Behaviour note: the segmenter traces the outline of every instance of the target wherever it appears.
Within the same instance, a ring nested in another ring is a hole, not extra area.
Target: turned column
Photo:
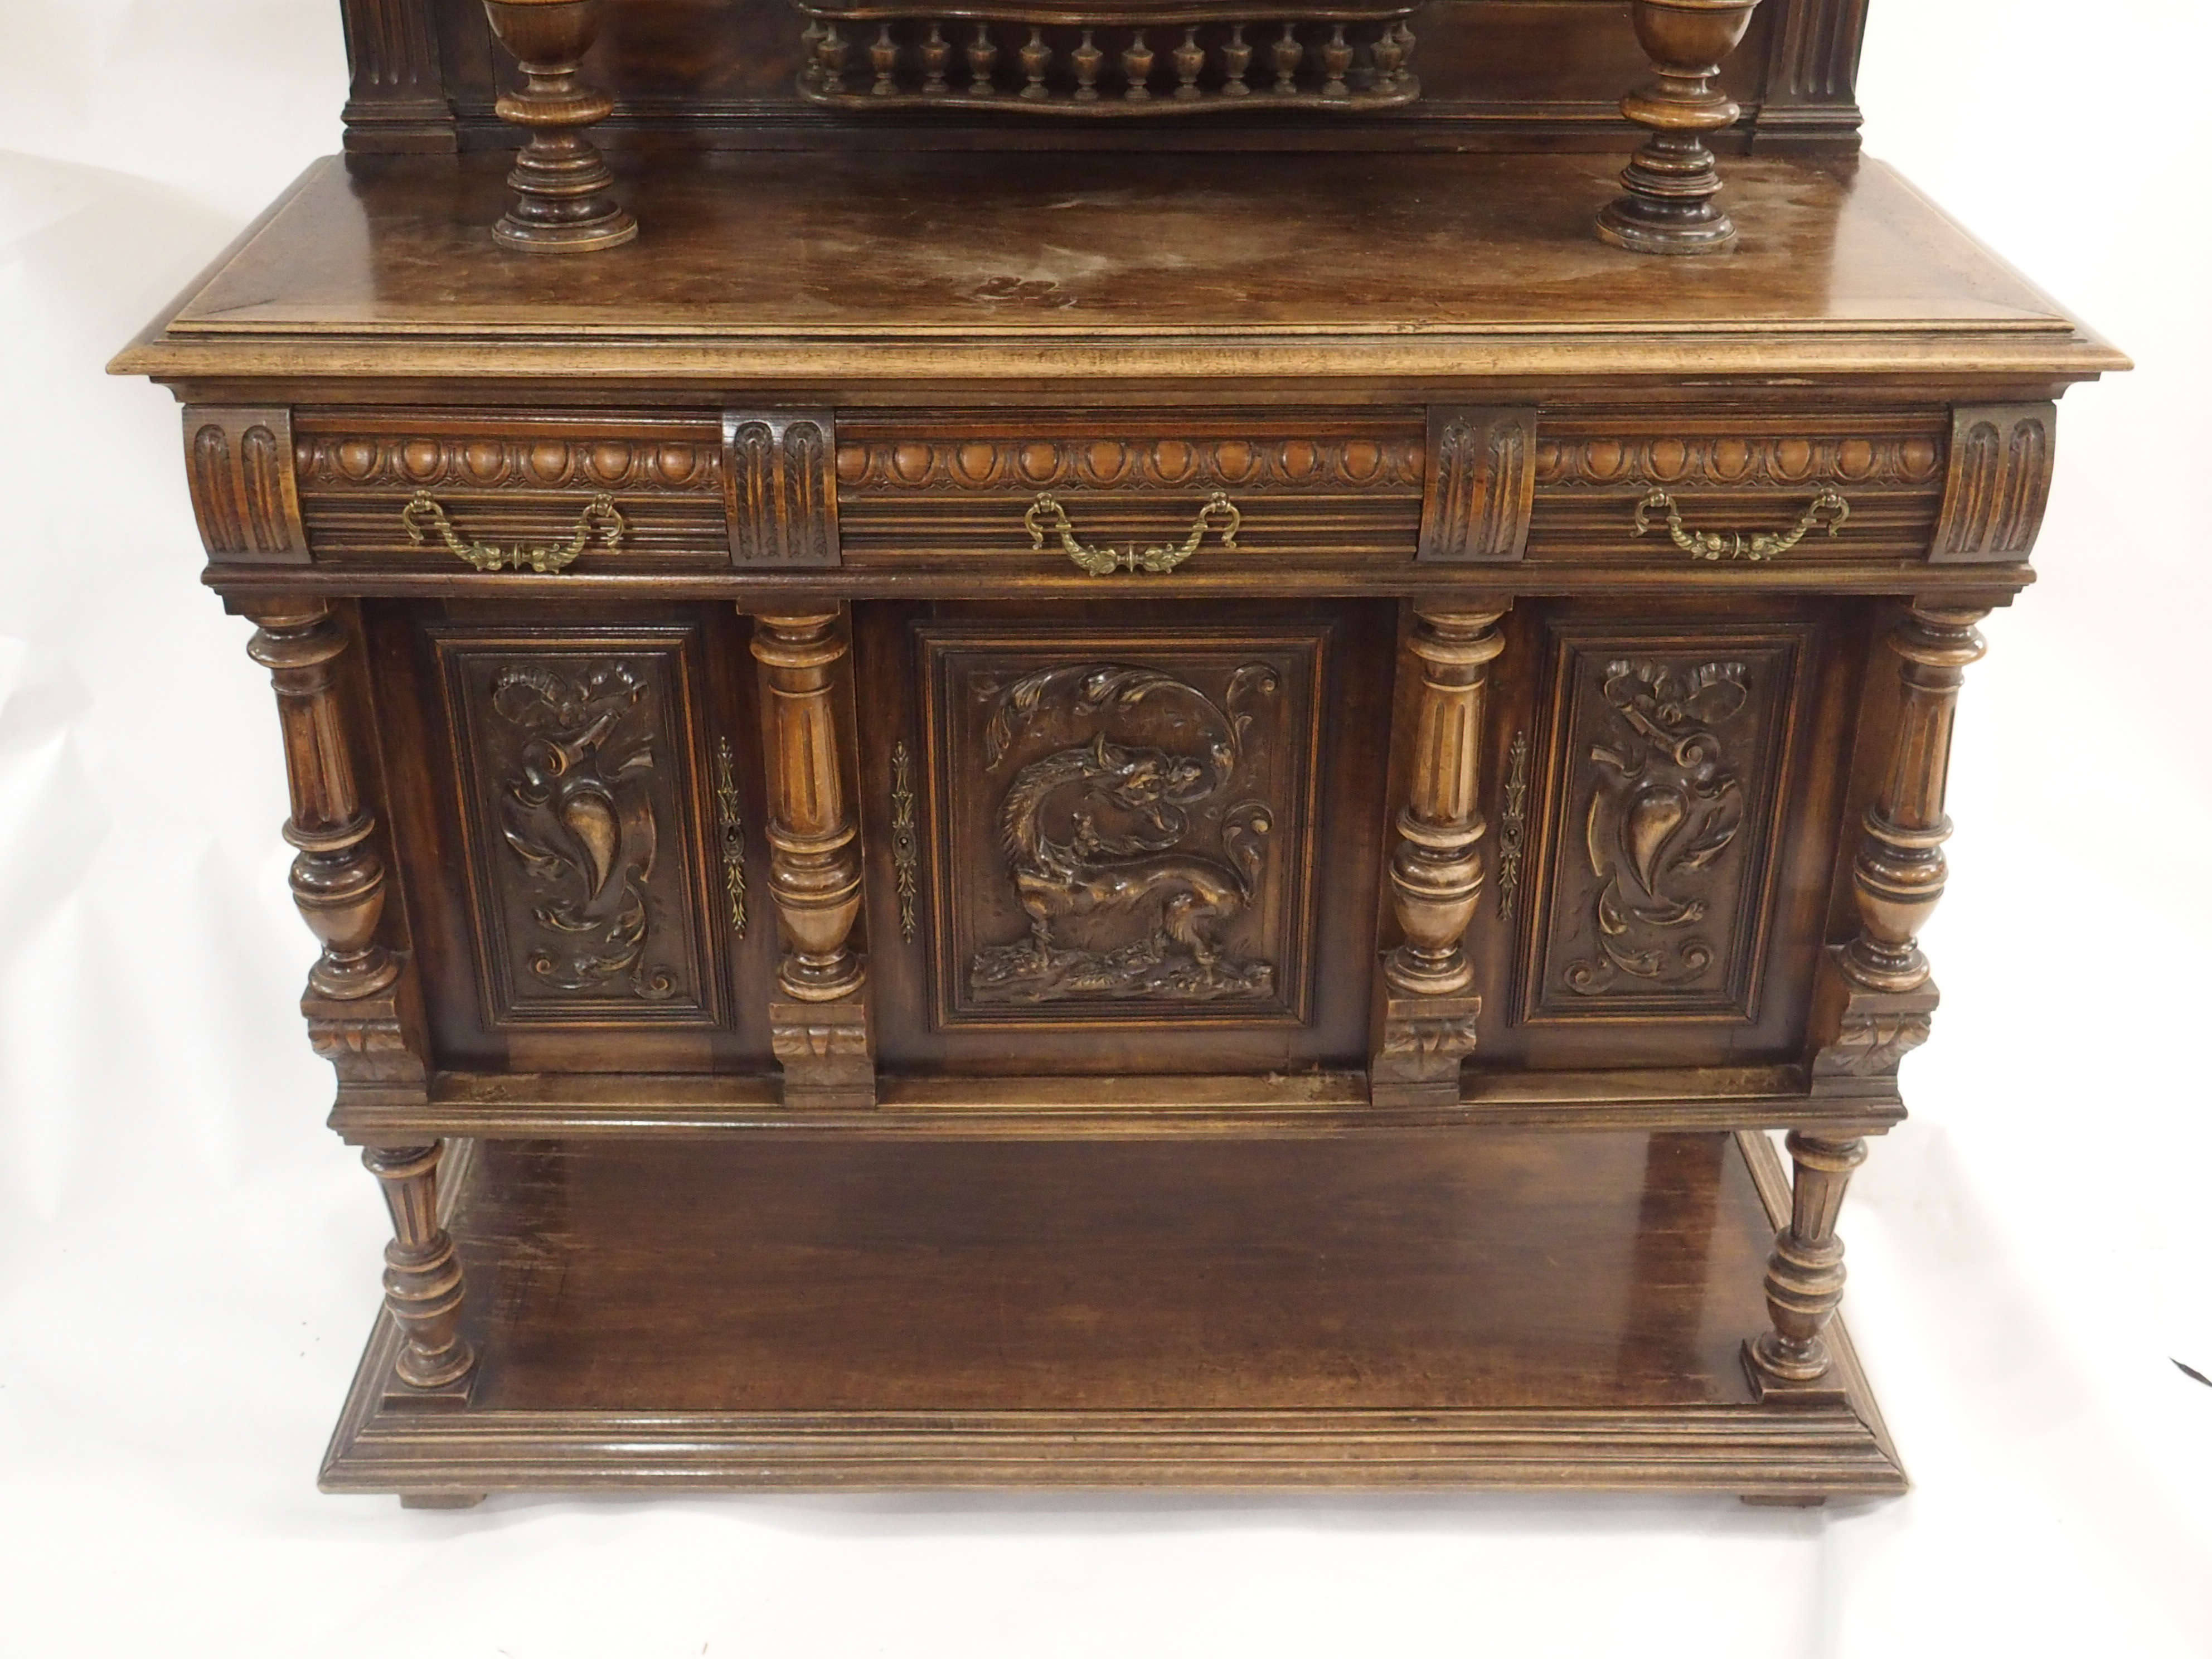
[[[1893,1100],[1898,1062],[1926,1036],[1936,995],[1917,935],[1940,901],[1948,871],[1942,848],[1953,829],[1944,809],[1954,719],[1964,669],[1984,653],[1974,625],[1988,611],[1917,599],[1886,642],[1899,661],[1899,700],[1887,765],[1875,800],[1866,813],[1850,875],[1859,928],[1849,945],[1830,952],[1832,980],[1820,998],[1826,1025],[1812,1065],[1815,1096],[1872,1095]],[[1788,1139],[1796,1173],[1790,1222],[1778,1235],[1764,1284],[1772,1326],[1746,1350],[1755,1386],[1783,1385],[1803,1394],[1826,1375],[1832,1360],[1821,1333],[1843,1297],[1846,1269],[1836,1220],[1850,1174],[1866,1157],[1865,1142],[1855,1137],[1800,1130]]]
[[[342,1095],[351,1084],[416,1085],[423,1076],[410,999],[400,995],[400,964],[378,938],[386,897],[386,873],[374,842],[375,818],[363,804],[337,685],[337,665],[349,647],[348,634],[324,601],[309,598],[258,600],[246,613],[258,625],[249,653],[271,673],[278,701],[293,811],[283,834],[299,851],[289,878],[296,904],[322,946],[303,1004],[317,1047],[337,1065]],[[395,1151],[372,1149],[364,1156],[383,1184],[394,1223],[395,1242],[386,1249],[386,1300],[405,1337],[395,1365],[401,1380],[414,1388],[443,1388],[468,1374],[473,1357],[457,1333],[463,1292],[461,1274],[450,1240],[436,1223],[434,1175],[440,1149],[434,1145]]]
[[[771,1005],[772,1040],[785,1069],[787,1102],[799,1105],[872,1104],[874,1097],[872,1046],[865,996],[866,963],[850,937],[861,908],[863,880],[854,814],[841,766],[833,698],[836,671],[847,652],[836,611],[757,616],[752,642],[769,721],[768,777],[770,808],[771,888],[787,945],[778,972],[784,1000]]]
[[[339,1002],[367,998],[392,985],[398,966],[377,938],[385,902],[385,870],[371,840],[376,820],[362,805],[336,686],[334,665],[348,647],[347,635],[324,601],[263,600],[245,613],[258,625],[247,649],[254,660],[270,671],[278,702],[293,811],[283,834],[299,852],[289,875],[295,903],[324,949],[309,975],[313,991]]]
[[[520,198],[494,228],[495,238],[505,247],[533,252],[589,252],[621,246],[636,238],[638,224],[607,195],[614,183],[613,173],[583,131],[612,112],[612,99],[581,82],[580,62],[598,34],[598,0],[485,0],[485,9],[495,33],[517,60],[526,82],[520,91],[500,94],[495,107],[501,118],[526,129],[530,136],[507,181]]]
[[[1504,650],[1499,608],[1450,608],[1419,605],[1407,647],[1420,677],[1407,799],[1396,819],[1401,839],[1388,872],[1390,896],[1403,940],[1384,957],[1379,1043],[1370,1062],[1371,1097],[1382,1104],[1450,1103],[1457,1101],[1460,1063],[1475,1045],[1480,999],[1463,995],[1474,974],[1462,942],[1479,903],[1485,871],[1478,844],[1486,828],[1477,802],[1488,664]]]
[[[1735,226],[1712,200],[1722,186],[1706,135],[1723,130],[1737,120],[1741,109],[1713,84],[1722,63],[1741,41],[1759,0],[1634,0],[1633,16],[1637,33],[1657,74],[1655,81],[1622,100],[1622,113],[1650,134],[1620,177],[1626,192],[1601,211],[1596,226],[1601,239],[1632,252],[1657,254],[1699,254],[1726,251],[1737,239]]]
[[[1835,1229],[1850,1176],[1866,1158],[1866,1143],[1860,1138],[1829,1138],[1795,1131],[1786,1139],[1795,1170],[1790,1223],[1778,1233],[1764,1283],[1771,1325],[1748,1348],[1754,1383],[1815,1384],[1830,1370],[1833,1359],[1823,1334],[1826,1326],[1842,1300],[1845,1281],[1844,1248]]]
[[[1985,608],[1957,608],[1916,599],[1906,618],[1888,637],[1888,647],[1900,660],[1901,701],[1890,763],[1877,799],[1867,813],[1851,877],[1860,930],[1843,954],[1840,965],[1847,977],[1871,990],[1892,993],[1912,992],[1929,980],[1929,968],[1917,937],[1942,897],[1948,871],[1942,848],[1953,829],[1944,808],[1955,706],[1965,668],[1983,656],[1986,646],[1973,625],[1989,613]]]
[[[429,1390],[451,1385],[466,1376],[474,1364],[474,1352],[458,1332],[464,1299],[463,1275],[454,1243],[438,1219],[436,1176],[443,1150],[440,1143],[397,1148],[369,1147],[363,1152],[364,1163],[380,1182],[392,1220],[394,1238],[386,1248],[385,1301],[404,1336],[394,1366],[403,1383]]]

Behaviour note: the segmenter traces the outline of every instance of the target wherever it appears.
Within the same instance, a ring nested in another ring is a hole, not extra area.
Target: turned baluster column
[[[1731,126],[1741,111],[1713,84],[1722,63],[1741,41],[1759,0],[1634,0],[1633,16],[1638,36],[1657,73],[1654,82],[1622,100],[1622,113],[1650,133],[1620,178],[1627,192],[1601,211],[1596,226],[1601,239],[1632,252],[1659,254],[1701,254],[1724,251],[1736,240],[1736,228],[1713,201],[1722,185],[1705,137]]]
[[[405,1337],[394,1366],[401,1381],[416,1389],[439,1389],[457,1382],[474,1365],[474,1353],[459,1331],[464,1298],[463,1275],[454,1243],[438,1219],[437,1172],[444,1149],[434,1143],[399,1148],[368,1147],[363,1152],[364,1163],[380,1182],[392,1221],[395,1238],[386,1247],[386,1303]]]
[[[295,902],[324,949],[311,972],[306,1007],[319,1048],[337,1060],[343,1090],[350,1078],[390,1083],[420,1079],[421,1058],[410,1051],[404,1002],[395,995],[401,966],[378,938],[386,896],[386,871],[374,843],[376,820],[363,805],[337,686],[337,666],[349,644],[346,631],[322,600],[304,599],[260,600],[246,613],[258,625],[248,652],[271,673],[278,701],[293,810],[283,834],[299,851],[289,876]],[[433,1145],[397,1150],[371,1148],[364,1156],[383,1184],[394,1221],[395,1242],[386,1249],[386,1301],[405,1336],[396,1364],[400,1380],[416,1388],[442,1388],[467,1375],[474,1358],[457,1332],[464,1291],[451,1241],[436,1222],[434,1176],[440,1149]]]
[[[520,198],[494,228],[495,238],[505,247],[535,252],[588,252],[618,246],[636,238],[637,222],[606,194],[614,184],[614,174],[584,131],[614,109],[611,98],[582,83],[580,62],[597,35],[598,0],[485,0],[485,9],[495,35],[516,58],[526,81],[521,91],[500,94],[495,107],[501,118],[526,129],[530,136],[507,181]]]
[[[1403,940],[1384,958],[1380,1040],[1370,1062],[1371,1097],[1377,1104],[1455,1103],[1461,1061],[1475,1047],[1480,999],[1463,995],[1474,974],[1462,942],[1479,903],[1485,874],[1479,844],[1486,827],[1477,803],[1488,664],[1504,649],[1497,625],[1504,610],[1420,605],[1407,647],[1420,674],[1408,797],[1396,820],[1401,840],[1389,869],[1389,891]]]
[[[811,1105],[873,1104],[872,1046],[865,996],[866,963],[850,938],[862,902],[862,872],[854,811],[842,773],[833,695],[836,670],[847,652],[836,611],[757,616],[752,643],[769,720],[769,775],[771,815],[766,833],[771,849],[771,888],[787,945],[778,974],[786,1000],[771,1005],[772,1040],[785,1072],[787,1102]]]
[[[1965,668],[1984,655],[1984,643],[1973,626],[1987,611],[1917,599],[1886,643],[1899,662],[1900,697],[1887,769],[1875,800],[1867,811],[1851,875],[1859,930],[1849,945],[1830,954],[1836,975],[1832,1037],[1816,1052],[1813,1070],[1816,1096],[1893,1090],[1898,1061],[1925,1036],[1936,999],[1928,963],[1916,937],[1941,898],[1948,871],[1942,847],[1952,831],[1944,802],[1956,702]],[[1773,1327],[1747,1350],[1755,1385],[1818,1383],[1832,1362],[1821,1333],[1843,1297],[1846,1270],[1836,1220],[1850,1175],[1866,1156],[1865,1142],[1855,1137],[1800,1130],[1788,1137],[1795,1177],[1790,1222],[1778,1235],[1764,1285]]]
[[[1861,930],[1843,954],[1841,967],[1850,978],[1871,990],[1899,994],[1916,989],[1928,980],[1930,969],[1916,937],[1940,902],[1948,872],[1942,848],[1953,829],[1944,806],[1955,705],[1965,668],[1983,656],[1986,645],[1974,626],[1988,611],[1916,601],[1906,619],[1890,635],[1887,647],[1901,659],[1902,698],[1890,765],[1878,799],[1865,817],[1863,836],[1851,872]]]

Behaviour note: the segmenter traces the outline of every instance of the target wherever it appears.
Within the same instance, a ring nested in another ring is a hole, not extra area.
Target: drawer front
[[[1927,559],[1944,501],[1950,418],[1948,410],[1893,415],[1636,416],[1546,412],[1539,425],[1534,496],[1526,555],[1528,560],[1664,567],[1717,562],[1836,563]],[[1677,540],[1675,528],[1694,541],[1703,534],[1722,538],[1693,550]],[[1784,549],[1757,538],[1798,537]],[[1839,499],[1848,514],[1826,503]]]
[[[1075,568],[1058,533],[1035,538],[1024,520],[1041,495],[1059,501],[1079,542],[1089,548],[1121,550],[1182,545],[1209,500],[1218,491],[1238,514],[1233,546],[1223,542],[1217,516],[1186,567],[1212,574],[1256,575],[1273,568],[1409,562],[1415,555],[1420,522],[1425,441],[1419,416],[1399,415],[1116,420],[1064,416],[952,421],[840,416],[836,463],[839,524],[844,564],[1065,574]]]
[[[294,420],[293,451],[300,514],[307,548],[315,561],[410,572],[465,573],[477,567],[447,540],[445,526],[467,548],[521,555],[520,569],[537,568],[531,555],[544,554],[547,567],[595,574],[652,569],[727,568],[731,560],[720,416],[476,416],[456,412],[301,412]],[[436,512],[407,510],[420,497],[435,504]],[[618,519],[592,510],[603,496]]]

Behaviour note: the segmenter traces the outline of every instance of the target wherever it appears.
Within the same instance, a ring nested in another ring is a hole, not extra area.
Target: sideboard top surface
[[[1559,374],[2000,374],[2069,380],[2126,367],[2124,360],[1879,162],[1747,159],[1730,168],[1727,198],[1745,234],[1735,253],[1697,260],[1644,259],[1598,243],[1589,220],[1613,191],[1611,159],[1583,155],[1124,156],[855,155],[796,153],[690,158],[626,176],[622,193],[647,229],[635,246],[585,258],[531,258],[496,249],[486,229],[506,198],[503,160],[466,156],[319,161],[181,304],[116,362],[116,370],[166,377],[584,376],[683,381],[1169,377],[1420,379]]]

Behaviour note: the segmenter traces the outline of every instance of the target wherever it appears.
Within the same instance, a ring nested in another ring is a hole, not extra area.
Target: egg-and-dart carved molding
[[[1536,445],[1535,484],[1539,490],[1570,489],[1641,489],[1656,485],[1730,488],[1796,488],[1818,482],[1905,489],[1930,489],[1937,483],[1947,457],[1942,435],[1931,432],[1878,434],[1765,435],[1729,434],[1542,437]]]
[[[720,443],[668,438],[566,438],[547,435],[317,434],[300,434],[292,446],[299,488],[310,491],[425,489],[710,493],[720,490]]]
[[[1353,437],[1323,440],[1297,437],[1035,440],[994,439],[902,440],[841,442],[836,470],[842,491],[1020,492],[1081,489],[1152,489],[1180,490],[1243,488],[1406,493],[1419,489],[1424,472],[1424,441],[1411,434],[1401,437]]]

